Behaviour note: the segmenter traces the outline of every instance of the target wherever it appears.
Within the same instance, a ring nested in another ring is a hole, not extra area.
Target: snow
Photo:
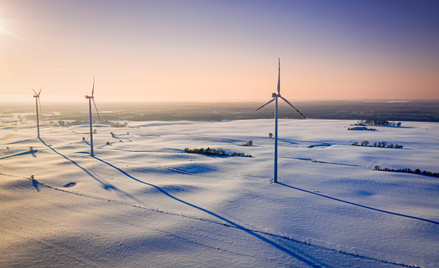
[[[377,131],[347,131],[353,120],[279,120],[279,183],[272,183],[274,139],[267,136],[274,128],[273,119],[215,122],[186,121],[164,122],[129,122],[127,128],[99,127],[94,137],[95,158],[89,157],[88,125],[62,126],[45,126],[40,129],[42,140],[37,140],[35,125],[21,124],[0,127],[0,172],[0,267],[70,267],[85,266],[108,267],[329,267],[389,267],[408,266],[439,267],[439,178],[416,174],[374,171],[374,165],[391,168],[408,168],[439,172],[439,124],[430,122],[402,122],[404,128],[376,127]],[[254,157],[223,157],[184,153],[185,148],[208,148],[223,148],[227,152],[241,152]],[[403,149],[351,146],[352,142],[364,140],[404,145]],[[251,139],[254,146],[242,146]]]

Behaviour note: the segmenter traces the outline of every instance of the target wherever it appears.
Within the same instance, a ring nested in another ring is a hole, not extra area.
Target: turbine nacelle
[[[37,94],[36,92],[33,88],[32,91],[36,94],[32,97],[36,98],[39,98],[40,96],[41,90],[42,92],[42,87],[41,87],[39,92]]]

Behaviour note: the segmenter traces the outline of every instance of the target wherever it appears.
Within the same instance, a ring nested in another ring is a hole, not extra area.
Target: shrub
[[[34,150],[34,149],[31,145],[29,148],[30,153],[31,152],[35,151]]]
[[[253,144],[252,140],[251,140],[247,142],[244,146],[252,146]]]
[[[82,140],[85,141],[85,137],[82,137]]]
[[[272,138],[273,136],[273,134],[271,133],[269,133],[269,138]]]
[[[110,142],[108,141],[107,140],[106,145],[110,145]]]

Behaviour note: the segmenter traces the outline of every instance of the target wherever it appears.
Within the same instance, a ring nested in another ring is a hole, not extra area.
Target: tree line
[[[193,149],[185,148],[184,152],[185,151],[187,153],[191,153],[209,155],[228,156],[235,156],[248,157],[252,157],[252,155],[248,154],[241,153],[237,153],[235,152],[231,154],[227,154],[224,150],[220,148],[216,149],[212,149],[208,147],[207,149],[202,148],[198,149]]]
[[[401,122],[395,123],[397,122],[393,122],[382,119],[369,119],[365,120],[361,120],[361,123],[358,124],[364,125],[381,126],[395,126],[399,127],[401,126]]]
[[[393,148],[402,149],[403,147],[403,145],[395,144],[396,145],[391,144],[387,144],[387,143],[383,141],[384,142],[375,142],[372,144],[368,143],[370,142],[366,140],[360,143],[356,142],[355,142],[351,145],[354,146],[361,146],[376,147],[389,148]]]
[[[374,170],[383,171],[388,171],[399,172],[410,173],[421,174],[429,176],[439,177],[439,173],[436,173],[428,171],[422,171],[419,169],[411,170],[410,168],[398,169],[385,168],[381,168],[379,165],[375,165],[374,168]]]

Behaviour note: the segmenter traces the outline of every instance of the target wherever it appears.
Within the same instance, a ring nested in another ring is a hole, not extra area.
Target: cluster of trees
[[[66,122],[62,120],[59,120],[58,123],[59,126],[77,125],[81,125],[81,124],[86,122],[82,120],[81,121],[77,120],[76,120],[72,122]]]
[[[82,120],[77,120],[69,122],[69,121],[60,120],[56,123],[60,126],[78,125],[84,124],[89,122],[90,121]],[[42,123],[42,125],[55,125],[57,124],[53,121],[48,121],[50,122]],[[100,123],[107,123],[109,122],[105,120]],[[122,126],[126,126],[126,122],[125,125],[119,124]]]
[[[386,120],[380,119],[370,119],[366,120],[362,120],[360,124],[366,125],[381,126],[395,126],[399,127],[401,126],[401,122],[395,123],[397,122],[391,122]]]
[[[368,128],[363,126],[361,127],[356,126],[358,127],[347,128],[349,129],[347,130],[365,130],[374,131],[377,129],[372,128]]]
[[[393,148],[402,149],[403,147],[402,145],[396,144],[395,145],[391,144],[387,144],[387,143],[383,141],[384,142],[375,142],[372,144],[368,143],[370,142],[366,140],[360,143],[356,142],[355,142],[351,145],[354,146],[363,146],[376,147],[389,148]]]
[[[115,122],[117,123],[111,126],[114,127],[126,127],[127,126],[127,122],[124,122],[123,124],[119,122]]]
[[[401,172],[410,173],[421,174],[430,176],[439,177],[439,173],[435,173],[428,171],[422,171],[419,169],[411,170],[410,168],[398,169],[385,168],[381,168],[379,165],[375,165],[374,168],[375,170],[382,171],[386,171]]]
[[[207,149],[202,148],[198,149],[193,149],[185,148],[184,152],[185,151],[187,153],[192,153],[208,155],[230,156],[237,156],[248,157],[252,157],[252,155],[248,154],[247,155],[243,153],[236,153],[228,154],[223,150],[220,148],[216,149],[212,149],[208,147]]]

